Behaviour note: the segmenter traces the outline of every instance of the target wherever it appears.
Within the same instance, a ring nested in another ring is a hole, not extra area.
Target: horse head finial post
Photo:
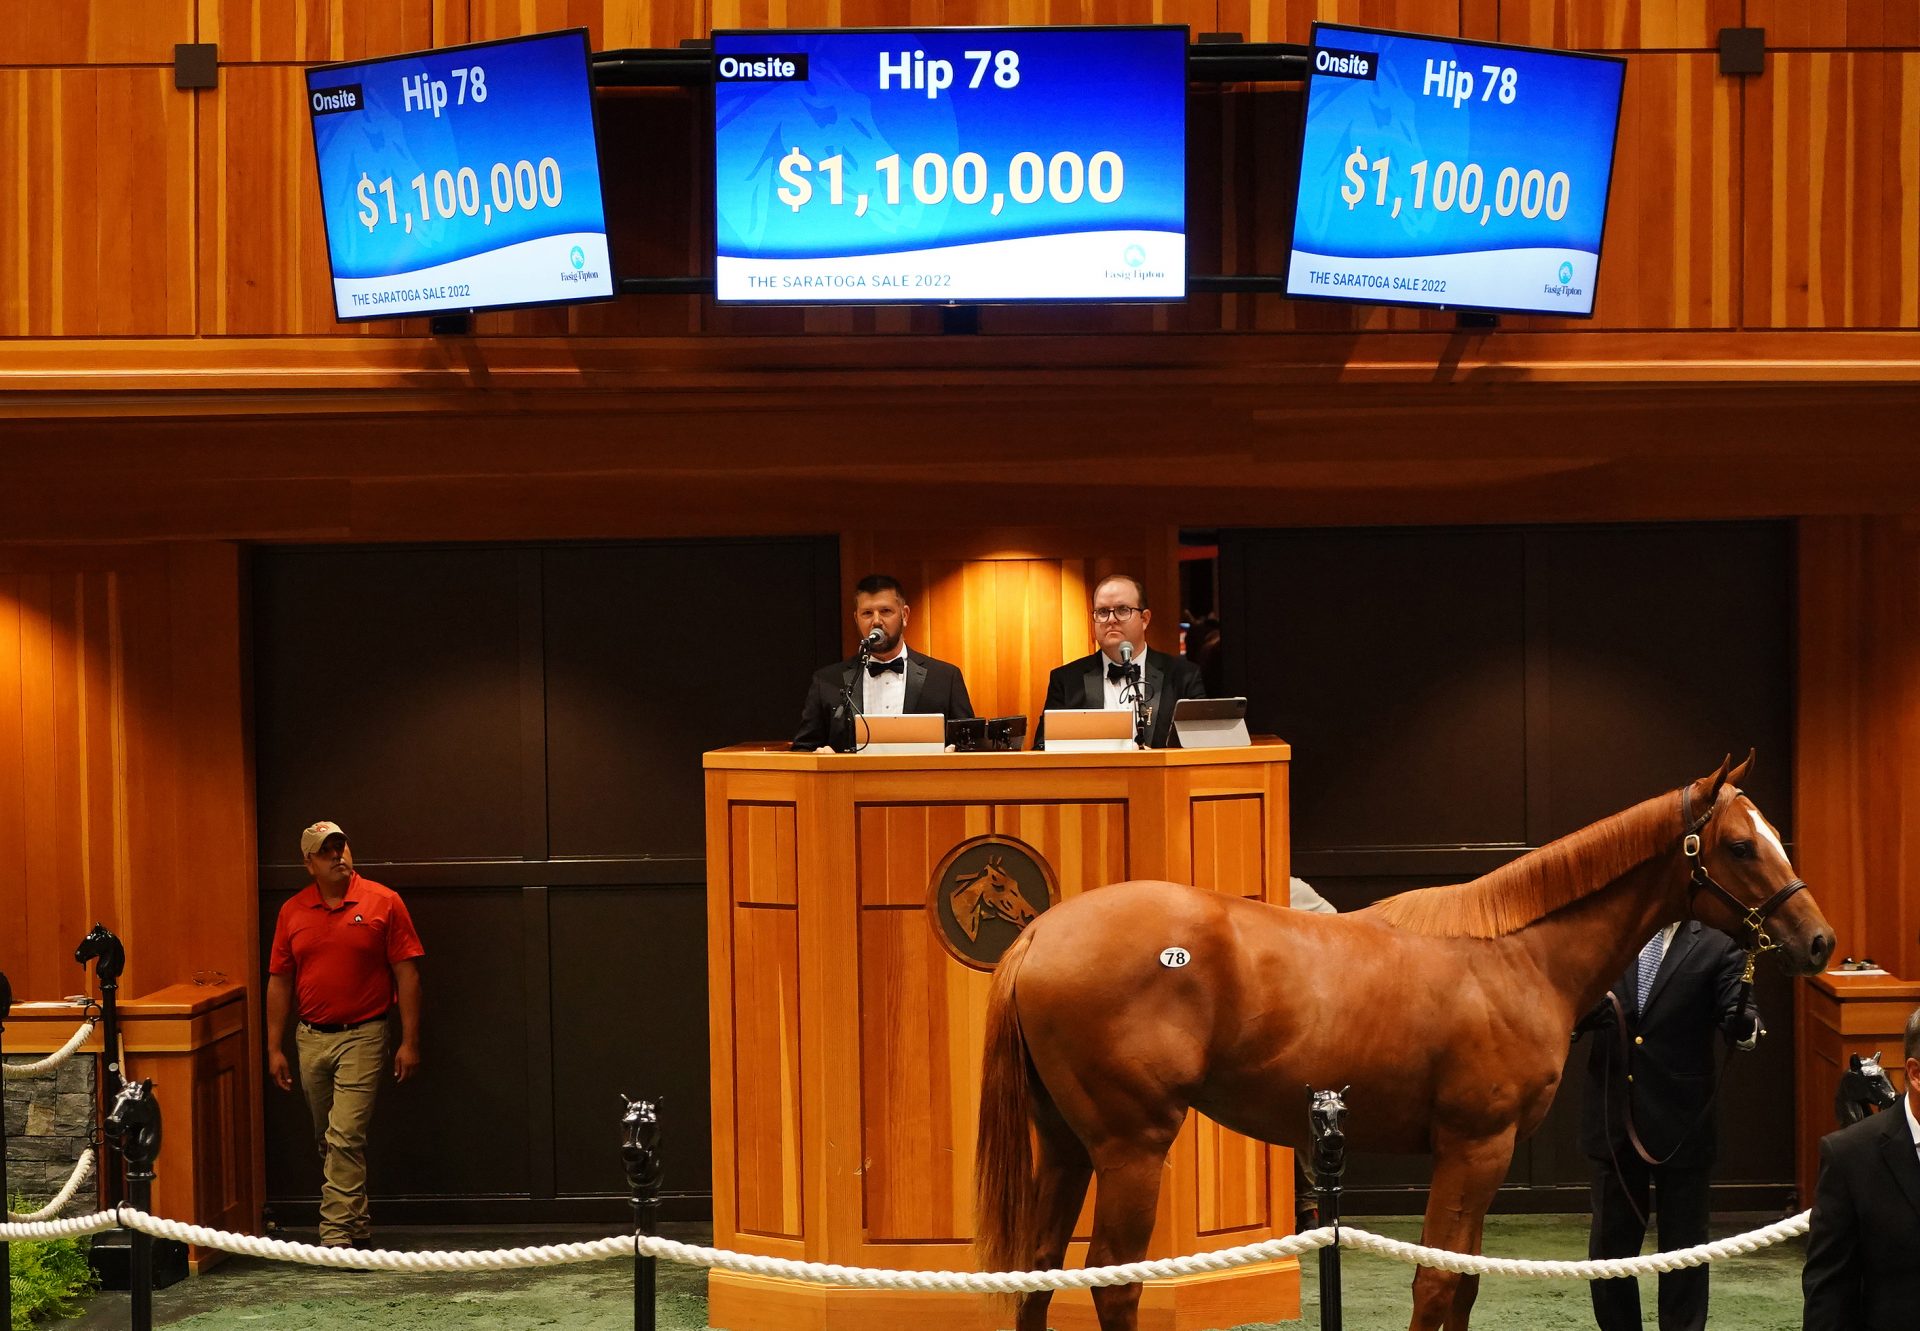
[[[1348,1110],[1344,1098],[1348,1086],[1337,1090],[1314,1090],[1309,1086],[1309,1115],[1312,1138],[1312,1163],[1319,1204],[1320,1223],[1334,1226],[1337,1240],[1320,1249],[1321,1331],[1338,1331],[1342,1328],[1340,1253],[1337,1232],[1340,1218],[1339,1201],[1345,1162],[1344,1121]]]
[[[621,1096],[624,1106],[622,1154],[636,1227],[635,1256],[634,1331],[655,1331],[655,1258],[639,1251],[638,1238],[654,1234],[664,1170],[660,1144],[661,1132],[656,1101]]]
[[[75,961],[83,965],[90,960],[94,960],[96,977],[104,987],[110,984],[116,985],[125,965],[125,950],[120,940],[100,922],[96,923],[75,950]]]
[[[1868,1056],[1850,1054],[1848,1070],[1842,1075],[1835,1099],[1835,1114],[1839,1126],[1846,1127],[1874,1113],[1886,1111],[1899,1102],[1899,1095],[1880,1063],[1880,1051]]]
[[[104,1126],[108,1142],[116,1147],[123,1160],[130,1204],[144,1213],[151,1211],[151,1186],[155,1175],[154,1166],[162,1141],[162,1117],[151,1079],[121,1084]],[[153,1256],[153,1236],[135,1229],[130,1240],[130,1267],[131,1323],[135,1331],[152,1331]]]

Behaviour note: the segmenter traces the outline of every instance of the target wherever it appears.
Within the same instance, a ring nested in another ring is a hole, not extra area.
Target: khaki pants
[[[301,1081],[312,1119],[323,1166],[319,1231],[322,1244],[342,1245],[371,1236],[367,1189],[366,1145],[377,1091],[387,1064],[390,1035],[389,1022],[381,1019],[343,1032],[323,1033],[299,1023],[295,1033]]]

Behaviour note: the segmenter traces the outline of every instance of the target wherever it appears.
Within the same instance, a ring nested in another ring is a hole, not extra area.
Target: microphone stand
[[[855,692],[860,672],[866,671],[871,658],[872,644],[868,638],[864,637],[857,644],[856,673],[853,679],[842,685],[842,710],[847,720],[847,746],[839,752],[857,753],[863,746],[858,740],[856,719],[863,714]]]
[[[1130,661],[1127,668],[1129,673],[1128,683],[1132,693],[1135,718],[1135,737],[1137,745],[1143,749],[1148,747],[1149,727],[1143,670],[1139,663]]]

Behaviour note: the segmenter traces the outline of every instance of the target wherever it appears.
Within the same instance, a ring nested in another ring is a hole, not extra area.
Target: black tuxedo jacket
[[[1191,661],[1149,648],[1145,653],[1143,676],[1151,713],[1147,744],[1153,748],[1166,748],[1171,742],[1174,704],[1181,699],[1206,697],[1200,668]],[[1109,660],[1099,651],[1054,669],[1050,674],[1043,709],[1102,709],[1106,706],[1105,673]],[[1044,719],[1036,730],[1035,749],[1044,748]]]
[[[1803,1275],[1804,1331],[1910,1331],[1920,1316],[1920,1167],[1903,1104],[1898,1104],[1822,1139],[1818,1180]]]
[[[1722,1060],[1720,1043],[1744,1041],[1757,1029],[1760,1014],[1740,982],[1746,957],[1729,936],[1690,919],[1680,924],[1661,963],[1643,1013],[1637,1009],[1637,958],[1613,986],[1627,1020],[1627,1049],[1623,1054],[1610,1003],[1604,1001],[1580,1023],[1579,1032],[1592,1032],[1582,1117],[1581,1145],[1595,1162],[1633,1156],[1625,1125],[1629,1090],[1634,1124],[1648,1151],[1674,1169],[1706,1169],[1713,1163],[1718,1138],[1708,1109]]]
[[[850,732],[848,719],[837,715],[841,707],[843,688],[851,686],[856,703],[864,710],[867,676],[855,658],[821,668],[811,679],[800,724],[791,746],[796,750],[812,750],[833,742],[837,746],[846,743]],[[971,719],[974,714],[961,671],[956,666],[908,649],[904,713],[941,713],[949,720]]]

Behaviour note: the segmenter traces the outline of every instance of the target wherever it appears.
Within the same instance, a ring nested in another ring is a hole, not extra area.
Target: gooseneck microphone
[[[877,624],[865,637],[861,643],[862,648],[870,651],[880,645],[884,641],[885,635],[884,630]]]

